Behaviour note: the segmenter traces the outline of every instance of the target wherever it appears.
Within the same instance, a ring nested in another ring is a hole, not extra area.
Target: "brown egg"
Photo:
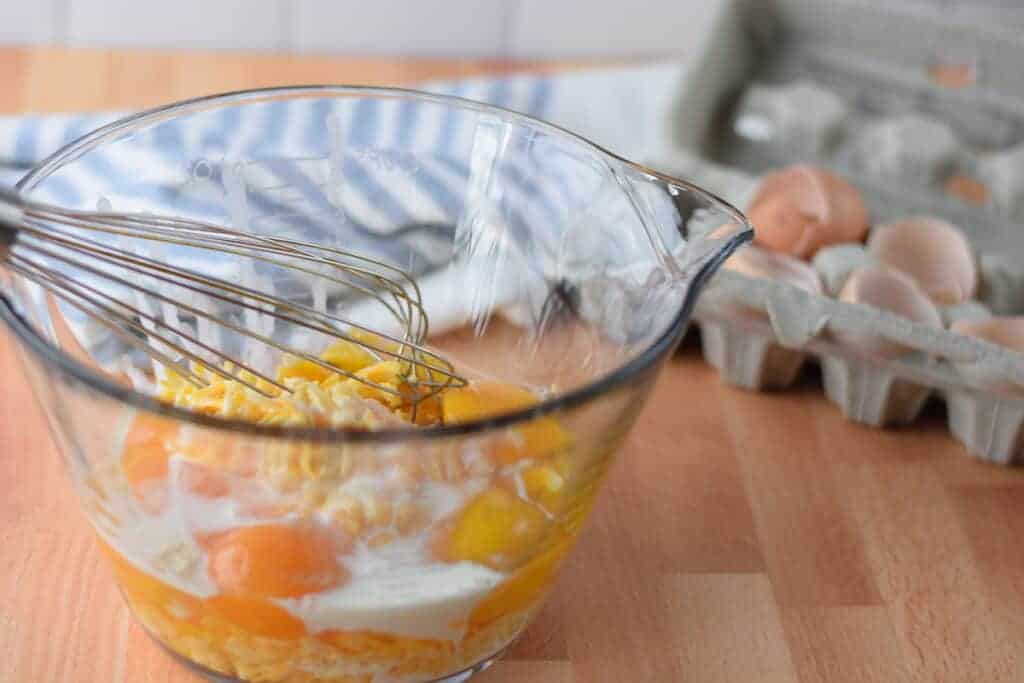
[[[954,322],[950,329],[955,333],[980,339],[1024,354],[1024,317],[997,316],[982,320],[962,320]],[[993,391],[1019,394],[1024,392],[1024,388],[1006,378],[998,367],[989,369],[980,363],[967,363],[953,362],[954,367],[966,378],[978,387]]]
[[[755,242],[770,249],[804,259],[811,257],[818,249],[831,244],[861,241],[868,228],[868,213],[858,191],[836,175],[809,165],[790,166],[763,176],[747,212],[755,229]]]
[[[953,323],[950,329],[957,334],[979,338],[994,344],[1018,351],[1024,352],[1024,317],[1018,316],[996,316],[982,320],[960,320]]]
[[[943,306],[957,305],[971,299],[977,290],[978,271],[974,252],[962,231],[944,220],[926,216],[915,216],[874,228],[868,239],[868,251],[880,262],[906,273],[915,279],[922,290],[936,303]]]
[[[913,279],[898,271],[879,266],[860,267],[849,276],[838,297],[843,302],[866,305],[905,317],[915,322],[937,328],[943,327],[939,311],[929,298],[922,292]],[[833,332],[833,336],[848,345],[869,354],[887,357],[899,356],[908,351],[907,347],[883,338],[869,327],[861,330]]]
[[[784,282],[814,294],[824,294],[820,278],[816,270],[809,264],[787,255],[748,245],[739,249],[723,264],[725,268],[751,277]],[[764,312],[740,306],[734,312],[753,317],[765,317]]]

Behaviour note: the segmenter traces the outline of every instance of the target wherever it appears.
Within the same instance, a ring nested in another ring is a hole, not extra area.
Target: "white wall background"
[[[53,44],[122,47],[285,50],[374,55],[466,56],[491,58],[660,56],[687,52],[678,40],[678,27],[701,19],[704,0],[0,0],[0,44]],[[869,0],[873,2],[900,2],[930,5],[953,17],[964,12],[997,21],[1024,25],[1024,0]]]

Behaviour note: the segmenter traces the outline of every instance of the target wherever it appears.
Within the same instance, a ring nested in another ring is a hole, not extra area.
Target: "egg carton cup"
[[[699,322],[704,357],[722,376],[730,384],[753,390],[782,389],[792,385],[807,360],[807,354],[801,351],[785,348],[776,341],[774,334],[759,325],[745,325],[735,320],[717,320],[709,317]]]
[[[930,396],[944,398],[948,405],[948,425],[952,434],[977,458],[1005,465],[1024,462],[1024,363],[1017,354],[988,342],[921,325],[900,316],[866,306],[847,303],[808,293],[785,283],[761,280],[730,271],[719,272],[699,301],[695,317],[701,331],[703,354],[727,382],[753,390],[784,389],[794,382],[805,359],[814,359],[821,364],[825,395],[850,419],[876,427],[911,424],[918,416]],[[863,335],[867,329],[878,339],[904,346],[905,353],[892,359],[868,355],[837,340],[850,333]],[[1010,390],[997,393],[976,384],[996,378]],[[738,305],[750,313],[740,316],[734,313]]]

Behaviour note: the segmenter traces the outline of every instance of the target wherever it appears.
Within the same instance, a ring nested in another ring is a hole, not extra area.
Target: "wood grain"
[[[771,578],[764,574],[716,574],[690,574],[667,577],[662,584],[667,596],[672,617],[672,640],[669,646],[682,665],[683,681],[771,681],[781,683],[796,683],[798,679],[787,644],[778,605],[774,597]]]
[[[799,680],[803,683],[831,683],[835,681],[860,681],[864,683],[901,683],[908,680],[907,666],[901,654],[894,629],[885,606],[846,606],[842,607],[817,607],[783,608],[782,621]]]
[[[879,432],[847,423],[812,384],[781,395],[755,395],[724,387],[691,345],[665,370],[546,609],[506,659],[478,678],[481,682],[604,683],[684,681],[698,683],[903,683],[1024,681],[1024,474],[977,464],[947,435],[937,412],[912,429]],[[0,375],[7,381],[0,408],[0,683],[176,683],[197,680],[164,655],[129,618],[98,554],[7,337],[0,335]],[[383,61],[212,54],[31,49],[0,49],[0,112],[132,108],[220,90],[275,84],[356,81],[379,84],[475,74],[524,66],[470,62]]]
[[[727,416],[730,436],[740,457],[747,492],[753,508],[759,537],[766,557],[778,601],[787,606],[816,605],[863,605],[880,603],[880,598],[865,557],[859,529],[839,498],[842,484],[820,453],[828,449],[828,442],[820,441],[808,402],[819,397],[808,391],[768,397],[751,394],[739,394],[723,388],[717,394],[729,393]],[[775,420],[761,420],[766,399],[771,401]],[[765,458],[765,446],[772,448],[773,457]]]

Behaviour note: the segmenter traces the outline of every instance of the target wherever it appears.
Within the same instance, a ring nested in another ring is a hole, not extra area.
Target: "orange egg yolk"
[[[302,637],[306,632],[303,622],[284,609],[262,599],[233,595],[218,595],[205,601],[204,606],[209,614],[254,635],[271,638],[294,639]]]
[[[539,398],[533,392],[518,386],[497,382],[477,382],[465,387],[449,389],[442,393],[442,413],[445,424],[455,424],[488,418],[499,414],[528,408],[539,403]],[[522,459],[546,457],[568,446],[570,442],[568,435],[555,419],[548,417],[540,417],[517,427],[505,438],[499,438],[492,446],[492,454],[500,464],[510,464]]]
[[[147,510],[155,513],[161,510],[166,501],[165,489],[168,470],[169,453],[168,444],[173,443],[177,433],[177,426],[168,420],[155,416],[140,413],[134,419],[125,440],[121,463],[123,473],[134,494]]]
[[[348,572],[335,558],[341,548],[337,540],[325,532],[311,527],[276,525],[259,525],[243,527],[209,537],[202,541],[208,550],[208,569],[211,579],[224,593],[250,597],[292,598],[337,587],[348,580]]]

